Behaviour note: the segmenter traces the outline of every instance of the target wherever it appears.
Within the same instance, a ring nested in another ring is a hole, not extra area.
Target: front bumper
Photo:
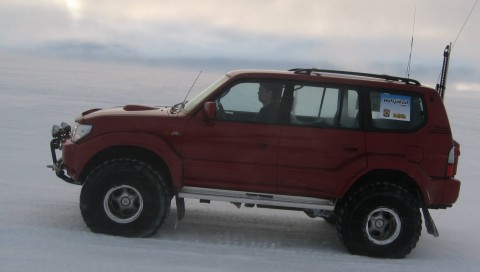
[[[53,139],[50,142],[50,147],[53,164],[51,165],[47,165],[47,167],[52,169],[55,172],[56,176],[68,183],[80,185],[81,183],[73,179],[65,174],[65,166],[62,158],[58,159],[56,154],[56,150],[62,150],[62,145],[70,136],[71,128],[67,123],[63,123],[59,126],[55,124],[52,128],[52,135]]]

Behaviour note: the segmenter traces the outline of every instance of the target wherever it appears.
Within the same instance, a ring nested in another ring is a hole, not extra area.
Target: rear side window
[[[336,128],[357,129],[360,127],[359,118],[359,96],[357,91],[333,87],[311,86],[306,86],[296,85],[294,89],[293,101],[290,119],[290,124],[298,126]]]
[[[422,126],[426,122],[426,117],[423,99],[421,97],[409,94],[382,92],[370,92],[371,114],[371,128],[377,130],[389,130],[393,131],[410,130],[414,130]]]

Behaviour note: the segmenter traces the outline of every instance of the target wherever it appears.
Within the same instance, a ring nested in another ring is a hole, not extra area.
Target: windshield
[[[191,100],[185,103],[184,108],[187,112],[192,110],[208,96],[210,95],[212,91],[216,89],[230,78],[230,76],[226,75],[224,75],[224,76],[220,78],[213,83],[201,92]]]

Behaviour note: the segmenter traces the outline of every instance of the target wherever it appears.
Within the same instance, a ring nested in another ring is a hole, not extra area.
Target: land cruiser
[[[163,223],[170,209],[171,201],[175,200],[179,221],[185,214],[184,198],[198,199],[203,202],[216,201],[230,202],[238,206],[298,210],[312,217],[322,217],[336,226],[339,238],[351,253],[379,257],[401,258],[407,255],[416,245],[422,230],[422,213],[428,233],[438,236],[438,232],[428,210],[452,207],[459,194],[460,182],[454,178],[460,152],[458,143],[454,141],[441,95],[434,89],[423,86],[416,80],[384,75],[314,69],[293,69],[289,71],[242,70],[229,72],[192,99],[173,106],[160,107],[132,105],[107,109],[93,109],[83,112],[72,127],[66,123],[53,126],[50,146],[55,174],[67,182],[83,186],[80,195],[80,210],[86,224],[93,232],[132,237],[144,237],[154,234]]]

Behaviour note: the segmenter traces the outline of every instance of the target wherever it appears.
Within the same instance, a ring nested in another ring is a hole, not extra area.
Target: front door
[[[265,107],[261,101],[264,90],[260,81],[250,80],[235,83],[224,90],[215,98],[217,109],[215,120],[206,120],[203,112],[199,112],[187,125],[184,135],[184,145],[182,149],[182,153],[184,164],[184,185],[189,186],[194,186],[221,189],[275,193],[277,185],[276,171],[281,127],[275,123],[276,114],[275,109],[267,116],[260,114]],[[283,87],[276,91],[281,93],[274,95],[276,100],[280,99]]]

